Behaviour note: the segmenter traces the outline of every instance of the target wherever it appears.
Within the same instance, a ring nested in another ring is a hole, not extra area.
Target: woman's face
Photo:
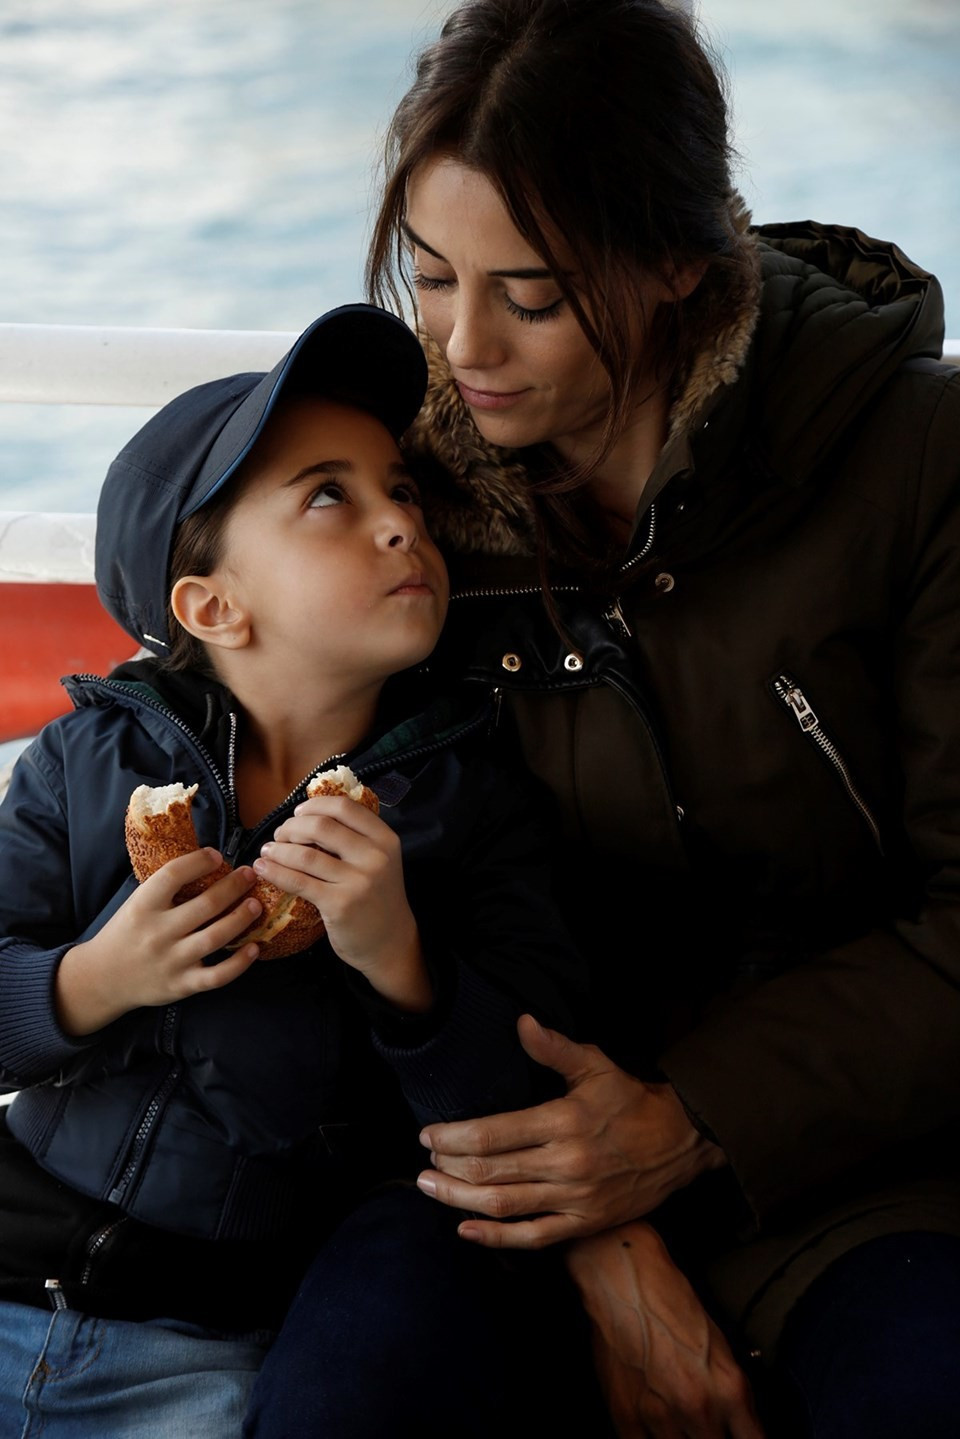
[[[417,169],[408,186],[405,228],[411,247],[422,322],[443,352],[461,394],[481,434],[495,444],[515,448],[548,441],[571,460],[595,449],[610,401],[610,381],[550,271],[517,230],[496,190],[485,176],[450,157],[440,157]],[[576,259],[560,245],[558,255],[576,283]]]

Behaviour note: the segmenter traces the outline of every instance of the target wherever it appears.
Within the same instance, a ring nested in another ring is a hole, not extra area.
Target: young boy
[[[17,1092],[0,1131],[0,1433],[21,1433],[28,1412],[47,1434],[237,1436],[252,1380],[309,1259],[372,1186],[419,1170],[418,1123],[522,1106],[544,1096],[514,1029],[522,1011],[564,1027],[580,970],[550,901],[541,828],[528,798],[483,755],[489,716],[470,696],[432,696],[424,662],[441,634],[448,596],[445,566],[431,539],[397,442],[421,405],[427,375],[419,342],[402,322],[371,306],[351,304],[315,320],[269,375],[242,374],[200,386],[170,402],[133,438],[108,471],[98,510],[96,574],[102,602],[153,658],[65,681],[76,709],[47,727],[19,760],[0,814],[0,1079]],[[193,811],[201,848],[173,859],[138,886],[124,847],[124,813],[134,788],[196,783]],[[262,963],[255,942],[229,948],[261,913],[250,892],[259,876],[315,904],[327,936],[303,953]],[[379,795],[380,817],[342,795],[304,799],[314,773],[344,762]],[[182,887],[216,872],[225,858],[231,868],[198,896],[175,904]]]

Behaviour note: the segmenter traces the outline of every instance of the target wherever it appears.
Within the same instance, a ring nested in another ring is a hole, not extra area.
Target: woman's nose
[[[453,323],[446,347],[446,361],[452,368],[463,371],[490,370],[503,360],[502,346],[496,331],[493,317],[486,306],[466,298],[461,289],[454,301]]]

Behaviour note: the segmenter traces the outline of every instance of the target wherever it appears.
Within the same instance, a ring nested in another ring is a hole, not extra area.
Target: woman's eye
[[[453,280],[427,276],[416,267],[411,275],[415,287],[423,291],[441,291],[452,285]]]
[[[315,508],[327,507],[343,503],[346,497],[342,487],[338,484],[331,482],[318,487],[312,494],[308,502],[308,506]]]
[[[534,323],[545,321],[555,315],[563,304],[562,296],[546,306],[538,308],[529,308],[519,305],[506,294],[505,301],[507,310],[512,315],[523,321]]]

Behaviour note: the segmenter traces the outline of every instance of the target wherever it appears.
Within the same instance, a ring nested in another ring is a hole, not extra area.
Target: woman
[[[960,658],[960,374],[937,362],[943,338],[939,285],[897,249],[853,230],[810,223],[752,228],[732,184],[723,84],[684,15],[653,0],[479,0],[458,7],[424,55],[390,128],[385,184],[367,271],[372,296],[397,304],[412,284],[434,376],[412,446],[431,485],[430,519],[455,571],[445,662],[501,696],[499,736],[515,742],[560,803],[561,890],[596,979],[590,1046],[520,1024],[527,1053],[566,1078],[568,1096],[520,1115],[426,1128],[423,1191],[466,1216],[461,1239],[503,1250],[560,1247],[590,1317],[599,1372],[618,1434],[941,1436],[957,1426],[953,1361],[960,1330],[960,1192],[956,1156],[960,1014],[960,726],[955,698]]]

